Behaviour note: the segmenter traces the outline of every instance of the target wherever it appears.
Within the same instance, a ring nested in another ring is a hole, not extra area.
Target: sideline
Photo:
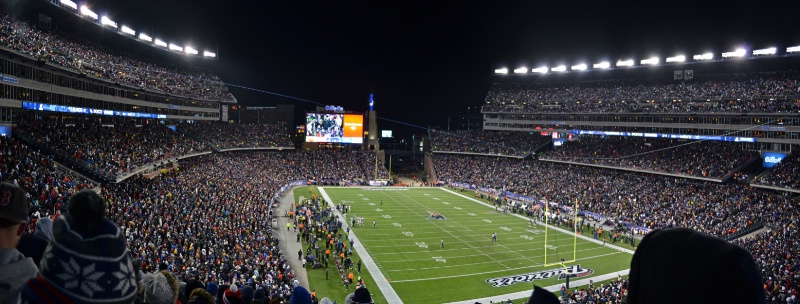
[[[354,240],[358,245],[355,249],[364,264],[388,303],[403,303],[397,294],[373,260],[357,237],[355,231],[351,229],[350,232],[350,238]],[[346,218],[338,211],[323,187],[317,187],[321,195],[332,209],[333,214],[337,216],[342,222],[342,229],[347,229],[349,225]]]

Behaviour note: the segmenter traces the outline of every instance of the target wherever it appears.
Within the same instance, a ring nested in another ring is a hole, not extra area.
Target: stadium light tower
[[[190,46],[185,46],[184,48],[184,52],[188,54],[195,55],[197,55],[199,52],[195,49]]]
[[[800,52],[800,46],[794,46],[792,47],[787,47],[786,52],[789,53],[795,53]]]
[[[215,58],[216,56],[216,54],[212,52],[206,51],[204,51],[203,54],[204,58],[205,57]]]
[[[714,58],[714,54],[710,52],[707,52],[707,53],[696,55],[693,56],[693,60],[698,61],[702,61],[711,60]]]
[[[551,68],[551,71],[556,72],[565,72],[567,70],[566,67],[567,66],[562,65],[555,67]]]
[[[549,70],[549,68],[545,66],[541,67],[535,68],[530,71],[533,73],[546,74]]]
[[[775,47],[771,47],[769,48],[753,50],[752,54],[755,56],[762,56],[771,55],[775,55],[777,51],[777,48]]]
[[[154,42],[156,46],[158,46],[166,48],[168,46],[167,43],[159,39],[155,39],[155,42]]]
[[[583,71],[587,70],[587,65],[585,64],[580,64],[572,66],[571,65],[571,70],[576,71]]]
[[[101,20],[101,24],[107,26],[113,27],[114,28],[118,28],[118,24],[106,16],[102,16]]]
[[[85,6],[81,6],[80,11],[81,15],[86,16],[92,19],[96,20],[98,19],[98,15],[92,11],[86,6],[84,5]]]
[[[722,53],[722,57],[725,58],[740,58],[745,56],[747,52],[746,50],[742,48],[739,48],[734,51],[730,52],[726,52]]]
[[[684,55],[676,55],[678,56],[668,57],[666,58],[666,62],[669,63],[680,63],[685,62],[686,58]]]
[[[595,69],[606,69],[610,68],[610,63],[606,61],[604,62],[602,62],[594,64],[593,67]]]
[[[72,10],[77,10],[78,8],[77,4],[74,2],[70,0],[60,0],[60,4],[68,7],[74,9]]]
[[[121,32],[128,35],[135,36],[136,32],[132,29],[124,25],[122,25],[121,28]]]
[[[500,69],[495,69],[495,74],[508,74],[508,68],[498,68]]]
[[[640,64],[645,65],[656,65],[659,63],[660,59],[657,57],[652,57],[650,58],[641,60],[640,63]]]
[[[521,68],[517,68],[512,71],[516,74],[526,74],[528,70],[528,68],[526,67],[519,67]]]
[[[630,60],[621,60],[617,61],[616,66],[619,67],[632,67],[634,64],[634,60],[632,59],[628,59]]]

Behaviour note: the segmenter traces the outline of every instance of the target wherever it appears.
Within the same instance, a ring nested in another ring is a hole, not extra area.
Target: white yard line
[[[355,249],[361,259],[383,295],[386,299],[388,303],[403,303],[397,294],[378,267],[357,237],[355,231],[351,229],[350,232],[350,237],[358,244]],[[339,213],[331,199],[322,187],[317,187],[321,195],[331,207],[334,214],[343,222],[342,229],[347,229],[349,226],[346,218]]]

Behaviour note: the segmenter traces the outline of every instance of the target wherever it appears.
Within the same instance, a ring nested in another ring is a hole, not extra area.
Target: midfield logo
[[[548,279],[555,277],[562,281],[567,275],[565,268],[558,268],[556,269],[548,270],[537,272],[506,277],[487,279],[486,283],[492,283],[492,287],[500,287],[509,286],[518,283],[527,283],[536,280]],[[568,266],[570,278],[583,277],[591,275],[594,271],[588,268],[581,268],[580,265],[574,265],[569,267]]]

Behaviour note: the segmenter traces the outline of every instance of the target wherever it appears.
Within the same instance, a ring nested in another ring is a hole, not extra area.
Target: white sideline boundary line
[[[388,303],[403,303],[393,288],[389,283],[384,275],[380,270],[357,237],[355,231],[351,229],[350,232],[350,236],[358,245],[355,249],[361,259],[383,295],[386,299]],[[347,223],[347,219],[338,211],[323,187],[317,187],[321,195],[332,209],[333,213],[343,221],[342,229],[346,229],[350,226]]]
[[[530,298],[532,290],[523,291],[501,295],[455,302],[445,303],[448,304],[472,304],[476,302],[484,303],[491,302],[496,302],[504,303],[503,301],[510,299]],[[629,275],[629,269],[615,272],[593,277],[570,282],[570,288],[587,285],[589,284],[589,280],[601,281],[615,278],[619,275]],[[555,292],[560,291],[560,287],[565,284],[557,284],[549,286],[542,287],[550,292]]]

